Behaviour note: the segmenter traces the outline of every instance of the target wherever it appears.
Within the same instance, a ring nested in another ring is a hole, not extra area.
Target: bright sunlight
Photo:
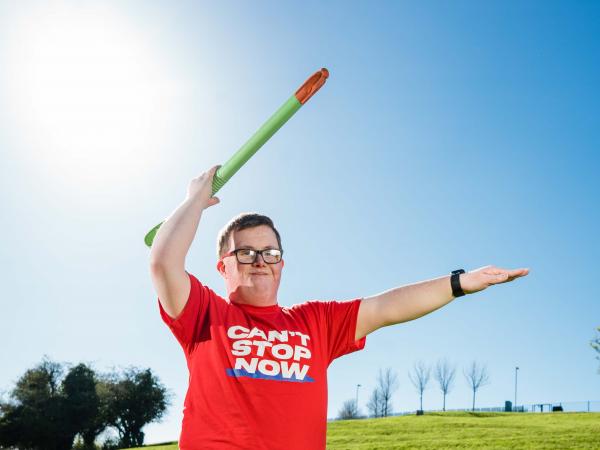
[[[157,149],[166,139],[173,119],[171,114],[178,86],[167,78],[163,53],[152,48],[134,22],[105,6],[70,6],[60,4],[52,6],[39,5],[16,15],[9,49],[10,55],[9,71],[14,89],[11,100],[21,138],[31,150],[30,155],[40,164],[72,182],[103,183],[121,181],[131,176],[138,176],[150,162],[156,163]]]

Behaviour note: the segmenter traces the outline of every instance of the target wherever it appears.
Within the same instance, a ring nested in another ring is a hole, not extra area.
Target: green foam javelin
[[[311,76],[255,133],[229,160],[218,169],[213,178],[212,187],[212,195],[219,191],[223,186],[299,109],[324,83],[328,75],[327,69],[322,69]],[[161,222],[146,234],[144,240],[147,246],[151,247],[156,234],[161,226],[165,222]]]

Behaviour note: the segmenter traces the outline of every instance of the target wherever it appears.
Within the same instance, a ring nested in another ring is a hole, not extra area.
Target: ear
[[[281,261],[282,267],[283,268],[285,263],[284,262],[283,258]]]
[[[224,276],[225,274],[225,266],[222,260],[219,260],[216,265],[216,267],[219,273]]]

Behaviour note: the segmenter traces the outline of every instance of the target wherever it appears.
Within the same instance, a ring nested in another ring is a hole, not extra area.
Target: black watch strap
[[[458,297],[466,295],[465,294],[461,287],[460,282],[460,277],[459,279],[460,274],[466,273],[465,272],[465,270],[461,269],[457,270],[452,271],[450,280],[452,289],[452,293],[454,297]]]

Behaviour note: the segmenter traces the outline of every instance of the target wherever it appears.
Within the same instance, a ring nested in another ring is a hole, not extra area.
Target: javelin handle
[[[328,69],[322,68],[306,80],[303,84],[255,133],[229,160],[218,169],[213,178],[212,187],[212,195],[219,191],[223,186],[300,108],[304,104],[316,93],[325,82],[329,75]],[[163,222],[161,222],[146,234],[144,240],[147,246],[151,247],[155,236]]]
[[[292,95],[260,128],[224,165],[218,169],[213,179],[212,188],[212,196],[216,193],[278,130],[299,110],[302,105],[294,95]]]
[[[266,143],[298,110],[302,105],[293,94],[261,127],[225,164],[218,169],[213,178],[212,185],[212,195],[214,196],[233,175]],[[147,246],[151,247],[155,236],[163,221],[146,234],[144,240]]]
[[[213,195],[265,144],[320,88],[325,82],[329,75],[328,69],[323,68],[309,77],[303,84],[260,128],[223,166],[218,169],[213,179],[212,190]]]

